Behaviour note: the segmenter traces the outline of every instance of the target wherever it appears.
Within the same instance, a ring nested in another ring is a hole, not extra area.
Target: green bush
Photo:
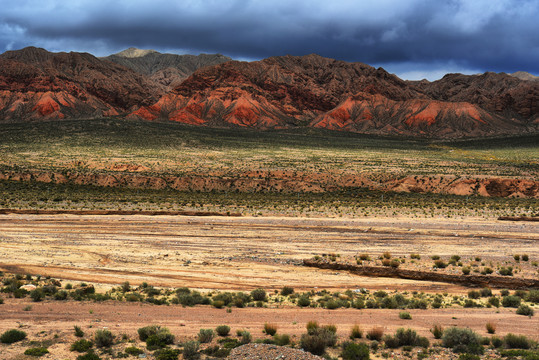
[[[216,327],[216,333],[220,336],[224,337],[229,335],[230,331],[230,326],[225,325],[221,325]]]
[[[83,352],[87,352],[93,346],[93,342],[84,339],[80,339],[72,344],[70,348],[71,351],[76,351],[81,353]]]
[[[11,329],[13,330],[8,330],[1,335],[0,338],[0,342],[6,344],[11,344],[25,339],[27,335],[24,331],[17,330],[15,329]]]
[[[44,355],[49,353],[48,349],[43,347],[38,347],[36,348],[30,348],[25,350],[24,355],[34,356],[36,357],[40,357]]]
[[[230,353],[230,349],[221,348],[217,345],[213,346],[211,346],[202,351],[203,353],[212,357],[213,358],[223,358],[227,357]]]
[[[341,356],[343,360],[366,360],[370,359],[370,352],[369,347],[365,344],[358,344],[351,342],[345,342],[342,346]]]
[[[529,302],[535,303],[539,303],[539,290],[530,290],[527,294],[525,300]]]
[[[199,357],[199,352],[198,354],[199,348],[199,342],[195,341],[189,341],[183,344],[183,349],[182,353],[184,359],[187,359],[191,360],[196,359]]]
[[[310,331],[306,334],[302,335],[300,343],[303,349],[316,355],[322,355],[325,351],[326,347],[330,346],[334,346],[337,342],[336,328],[333,326],[326,326],[321,328],[316,326],[316,328],[312,327]]]
[[[42,301],[45,297],[45,294],[42,289],[38,288],[35,288],[37,289],[31,291],[30,294],[30,296],[34,302],[38,302]]]
[[[213,339],[214,335],[214,331],[211,329],[200,329],[198,336],[198,341],[201,343],[210,343]]]
[[[510,333],[508,333],[504,338],[504,343],[506,348],[513,349],[529,349],[531,346],[531,342],[523,335],[517,335]]]
[[[75,336],[78,337],[83,337],[84,335],[84,333],[80,326],[75,325],[74,328]]]
[[[132,346],[130,347],[129,347],[124,350],[125,352],[126,353],[132,356],[137,356],[144,353],[144,351],[136,347]]]
[[[517,296],[513,295],[507,295],[509,296],[504,296],[502,299],[502,303],[503,307],[511,307],[518,308],[521,302],[521,298]]]
[[[461,270],[464,275],[469,275],[471,271],[471,268],[467,266],[464,267],[463,266]]]
[[[357,339],[362,338],[363,334],[363,332],[359,325],[358,326],[357,324],[353,326],[351,330],[350,339]]]
[[[493,347],[498,348],[502,346],[503,344],[503,340],[501,338],[494,336],[491,339],[491,345],[492,343]]]
[[[481,293],[479,291],[475,290],[471,290],[469,291],[468,292],[468,297],[471,299],[479,299],[481,297]]]
[[[75,359],[77,360],[101,360],[101,358],[96,354],[92,351],[89,352],[85,354],[81,355],[80,355]]]
[[[251,297],[252,297],[254,301],[266,301],[266,291],[263,289],[256,289],[251,291]]]
[[[412,318],[412,317],[409,312],[401,312],[399,313],[399,317],[400,319],[404,319],[411,320]]]
[[[503,276],[513,276],[513,268],[509,266],[510,267],[504,268],[506,267],[501,267],[499,270],[499,274]]]
[[[276,345],[281,346],[285,346],[290,344],[290,336],[287,334],[280,334],[282,335],[276,334],[273,338]]]
[[[416,331],[409,329],[399,328],[393,337],[389,335],[384,337],[384,342],[388,348],[395,348],[403,346],[419,346],[427,348],[429,346],[429,342],[427,338],[423,337],[417,335]]]
[[[466,328],[450,327],[452,328],[445,329],[442,338],[442,342],[443,346],[448,348],[452,348],[454,352],[466,352],[475,353],[480,352],[479,347],[481,347],[480,342],[480,338],[475,332],[470,329]]]
[[[459,355],[458,360],[480,360],[480,358],[479,356],[474,354],[464,353]]]
[[[311,302],[309,298],[307,296],[303,296],[303,295],[299,297],[297,301],[297,305],[301,307],[305,307],[309,306]]]
[[[516,314],[532,317],[534,315],[534,311],[531,307],[527,306],[529,305],[521,304],[516,311]]]
[[[488,303],[493,306],[498,307],[500,306],[500,301],[498,297],[493,296],[488,298]]]
[[[100,348],[105,347],[109,347],[113,345],[114,341],[114,337],[112,333],[108,330],[103,329],[105,330],[98,330],[95,332],[94,339],[96,347]]]
[[[156,325],[150,325],[152,326],[148,326],[140,328],[138,330],[139,339],[142,341],[146,341],[149,336],[154,335],[157,333],[160,328],[160,326]]]
[[[281,295],[286,296],[290,295],[294,293],[294,289],[292,287],[284,286],[281,291]]]
[[[438,324],[435,324],[431,330],[430,330],[433,335],[435,339],[439,339],[442,337],[443,333],[444,330],[442,326]]]
[[[252,341],[252,337],[249,331],[241,331],[240,334],[241,340],[240,338],[240,343],[243,344],[247,344],[251,342]]]
[[[164,349],[158,350],[155,354],[155,359],[158,360],[177,360],[181,352],[179,349],[174,349],[166,348],[168,349]]]

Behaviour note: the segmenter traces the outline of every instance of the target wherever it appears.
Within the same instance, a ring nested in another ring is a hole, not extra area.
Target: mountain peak
[[[521,79],[519,80],[524,80],[539,81],[539,76],[536,76],[531,74],[527,72],[521,71],[520,71],[510,74],[512,76]]]
[[[113,55],[115,55],[120,57],[129,58],[137,58],[145,56],[149,54],[155,53],[158,54],[158,52],[154,50],[150,49],[140,49],[133,47],[131,47],[127,49]]]

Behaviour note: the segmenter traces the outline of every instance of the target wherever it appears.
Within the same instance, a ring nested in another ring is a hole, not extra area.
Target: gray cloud
[[[532,0],[464,0],[357,1],[347,0],[335,2],[312,0],[287,1],[283,0],[264,1],[260,0],[155,1],[127,0],[114,2],[78,0],[67,1],[4,0],[3,10],[0,16],[0,50],[16,49],[31,45],[43,47],[53,51],[86,51],[99,55],[105,55],[132,46],[163,51],[197,53],[204,52],[217,52],[241,59],[256,59],[285,54],[302,55],[312,53],[348,61],[361,61],[412,77],[433,76],[444,71],[501,71],[510,72],[521,70],[539,74],[539,2]]]

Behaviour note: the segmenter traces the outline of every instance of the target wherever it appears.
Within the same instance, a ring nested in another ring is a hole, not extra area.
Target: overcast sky
[[[0,52],[31,46],[42,47],[51,51],[86,51],[98,56],[105,56],[133,46],[140,48],[183,54],[221,53],[240,60],[256,60],[275,55],[303,55],[313,53],[347,61],[357,61],[379,66],[406,79],[437,79],[449,72],[475,73],[488,71],[505,72],[526,71],[539,76],[539,0],[533,0],[322,0],[168,0],[106,0],[0,0]]]

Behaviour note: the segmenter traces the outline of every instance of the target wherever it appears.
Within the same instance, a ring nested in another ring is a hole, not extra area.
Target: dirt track
[[[104,284],[117,284],[127,281],[135,285],[145,281],[152,285],[206,289],[251,289],[257,287],[276,289],[286,285],[299,289],[325,288],[330,289],[343,289],[359,287],[427,291],[466,291],[461,286],[408,280],[360,277],[349,273],[315,269],[298,266],[302,259],[318,254],[334,252],[347,257],[366,252],[376,257],[387,250],[394,255],[408,255],[413,252],[425,255],[449,255],[458,254],[463,257],[480,256],[491,261],[506,261],[515,253],[527,253],[531,259],[539,259],[539,223],[515,223],[477,219],[422,219],[396,218],[326,219],[253,217],[231,218],[216,217],[172,216],[153,217],[145,216],[5,215],[0,217],[0,269],[13,272],[47,275],[62,279],[97,282]]]

